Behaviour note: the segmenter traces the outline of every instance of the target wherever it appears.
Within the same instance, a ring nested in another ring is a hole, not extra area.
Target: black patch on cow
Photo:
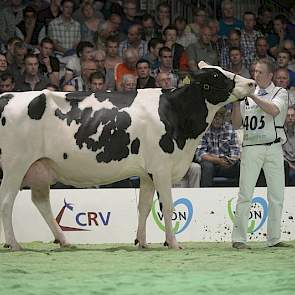
[[[150,173],[148,173],[148,174],[152,181],[153,181],[153,175]]]
[[[6,123],[6,118],[4,117],[2,117],[1,122],[4,127]]]
[[[14,97],[12,94],[5,94],[1,96],[0,99],[0,119],[2,116],[2,114],[5,108],[9,101],[10,100]]]
[[[90,96],[93,92],[89,91],[78,91],[74,92],[71,92],[66,94],[65,96],[67,101],[74,101],[79,102],[84,100],[85,98]]]
[[[62,120],[66,120],[68,127],[73,122],[71,121],[75,121],[77,124],[80,123],[81,116],[82,112],[80,108],[79,110],[78,103],[78,101],[71,101],[70,104],[71,107],[69,112],[65,113],[63,113],[60,109],[56,109],[55,114],[58,118]]]
[[[45,111],[46,107],[46,98],[45,94],[41,94],[33,99],[29,104],[28,107],[28,114],[31,119],[36,120],[40,120],[42,117]]]
[[[63,159],[67,159],[68,157],[67,153],[63,153]]]
[[[164,123],[166,132],[160,139],[159,144],[164,152],[169,153],[173,153],[174,149],[174,142],[176,142],[178,148],[183,149],[187,139],[196,139],[200,134],[204,132],[208,125],[206,121],[208,114],[208,109],[205,100],[207,100],[214,105],[227,100],[234,86],[234,82],[226,77],[217,69],[207,69],[205,70],[200,70],[198,74],[195,76],[196,80],[191,84],[178,89],[163,93],[160,97],[159,106],[159,112],[160,120]]]
[[[132,141],[131,148],[131,153],[134,154],[138,154],[140,145],[140,141],[137,137],[136,139]]]
[[[0,147],[0,156],[2,153],[2,149]]]
[[[120,111],[116,108],[108,109],[104,108],[94,111],[91,107],[87,107],[83,110],[79,108],[78,101],[72,100],[70,102],[71,108],[67,113],[63,113],[60,109],[55,110],[55,115],[62,120],[66,120],[68,126],[73,121],[80,125],[74,137],[79,148],[81,149],[84,147],[94,152],[98,151],[96,158],[99,163],[103,162],[107,163],[111,161],[119,161],[129,156],[130,135],[126,130],[131,124],[131,119],[128,113],[124,111]],[[97,134],[98,130],[102,129],[101,134]]]
[[[103,91],[99,91],[95,93],[95,97],[96,97],[98,101],[102,102],[106,100],[109,100],[113,105],[119,109],[125,108],[126,107],[130,107],[138,93],[135,89],[134,91],[122,92],[115,92]]]

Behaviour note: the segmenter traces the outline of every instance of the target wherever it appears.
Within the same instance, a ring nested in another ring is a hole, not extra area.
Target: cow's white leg
[[[0,218],[2,218],[4,230],[5,238],[5,242],[6,246],[11,248],[13,251],[21,250],[21,246],[16,241],[13,229],[12,220],[12,212],[15,199],[19,190],[28,165],[20,164],[16,166],[18,167],[14,167],[10,171],[6,171],[4,167],[4,174],[0,190]]]
[[[160,200],[163,206],[163,208],[162,208],[165,224],[166,243],[167,243],[169,248],[178,249],[182,249],[182,247],[177,243],[175,235],[172,228],[172,224],[173,204],[171,188],[172,183],[171,182],[171,178],[167,177],[161,173],[157,174],[159,175],[152,175],[154,176],[153,180],[155,185],[155,188],[158,192],[160,196]]]
[[[155,192],[153,181],[149,178],[145,178],[141,177],[140,182],[140,191],[138,209],[139,216],[138,219],[138,226],[136,239],[135,244],[139,243],[139,247],[142,248],[146,248],[147,244],[146,243],[146,221],[149,214],[151,210],[153,200],[154,190]]]
[[[68,247],[72,246],[66,241],[66,238],[60,227],[57,223],[54,217],[51,206],[50,201],[50,190],[49,185],[45,185],[41,187],[36,187],[32,186],[31,193],[32,201],[35,205],[41,214],[48,225],[53,234],[56,241],[58,241],[62,248],[63,247]]]

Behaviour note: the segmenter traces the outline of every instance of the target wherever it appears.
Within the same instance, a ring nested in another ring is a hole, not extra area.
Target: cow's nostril
[[[251,82],[247,85],[251,88],[252,88],[256,85],[255,84]]]

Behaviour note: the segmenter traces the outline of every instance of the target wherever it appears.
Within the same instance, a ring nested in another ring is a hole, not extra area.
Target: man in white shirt
[[[244,129],[243,140],[243,147],[241,159],[240,178],[240,186],[238,199],[236,209],[234,225],[232,236],[232,246],[237,249],[251,249],[246,243],[247,239],[248,220],[253,192],[261,169],[263,169],[267,183],[267,196],[269,204],[269,213],[267,227],[267,245],[270,247],[285,247],[290,245],[280,241],[281,235],[281,220],[284,196],[284,165],[282,145],[286,140],[286,138],[283,127],[287,113],[288,103],[288,95],[286,90],[275,86],[272,82],[274,71],[274,64],[267,59],[259,59],[256,65],[254,76],[257,86],[255,92],[251,96],[247,97],[245,101],[234,103],[232,115],[232,124],[237,129],[243,124]]]

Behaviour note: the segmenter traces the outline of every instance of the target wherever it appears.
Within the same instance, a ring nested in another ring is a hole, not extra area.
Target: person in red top
[[[127,48],[123,55],[123,63],[120,63],[115,66],[114,73],[115,77],[116,89],[120,91],[122,90],[121,81],[122,83],[122,78],[125,74],[129,74],[133,75],[137,77],[136,64],[139,59],[139,55],[137,50],[133,48]]]

